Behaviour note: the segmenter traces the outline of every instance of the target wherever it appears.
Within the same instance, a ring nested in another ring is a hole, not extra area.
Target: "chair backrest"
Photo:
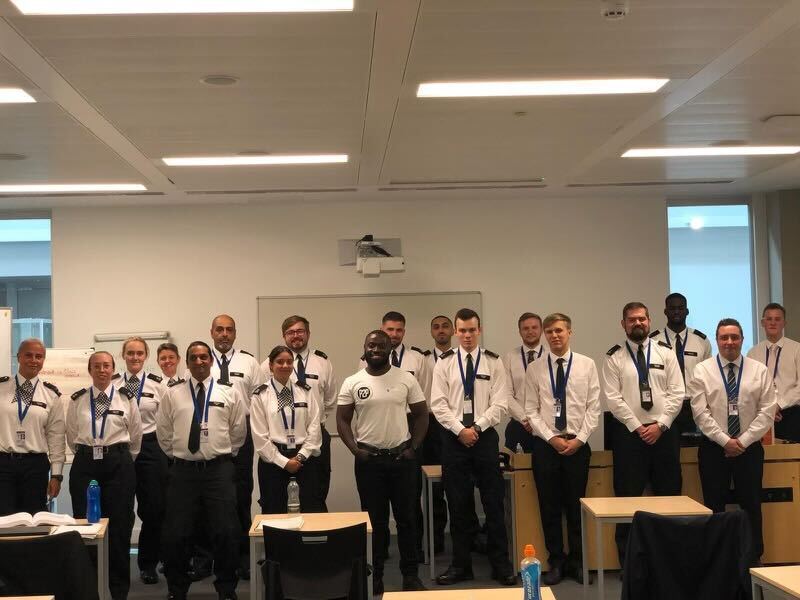
[[[266,562],[264,568],[264,577],[267,600],[299,599],[306,600],[319,600],[335,598],[347,598],[351,600],[366,600],[366,523],[356,525],[327,531],[293,531],[263,526]]]
[[[90,558],[88,550],[77,531],[55,535],[34,537],[23,539],[0,539],[0,596],[15,595],[54,595],[57,600],[97,600],[98,594],[95,568]]]

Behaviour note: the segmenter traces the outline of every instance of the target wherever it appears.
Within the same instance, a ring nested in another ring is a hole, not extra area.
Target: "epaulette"
[[[499,355],[489,350],[485,349],[484,348],[483,353],[490,357],[497,359],[499,359]]]
[[[239,350],[240,353],[248,355],[254,358],[255,358],[254,355],[247,351],[243,350]]]
[[[328,358],[327,354],[322,351],[318,349],[314,351],[314,354],[321,357],[325,359],[329,359]]]
[[[651,338],[653,338],[659,335],[660,334],[660,330],[656,330],[651,333],[650,333],[648,337]]]
[[[119,387],[118,391],[129,400],[133,399],[134,395],[128,388],[124,387]]]
[[[672,346],[668,343],[664,341],[660,340],[658,342],[659,347],[660,345],[669,349],[672,349]]]
[[[0,378],[0,383],[6,382],[9,381],[10,377],[8,376],[3,376],[1,377]]]
[[[215,382],[221,385],[223,385],[227,387],[231,387],[234,385],[229,381],[225,381],[221,379],[219,379]]]
[[[695,329],[694,331],[693,329],[693,333],[699,337],[704,340],[707,339],[707,335],[700,331]]]
[[[430,351],[425,351],[417,347],[413,346],[411,346],[410,349],[419,353],[423,355],[424,356],[426,356],[430,354]]]
[[[179,378],[170,383],[168,383],[168,387],[172,387],[180,384],[185,383],[185,379],[181,378]]]
[[[441,354],[440,353],[439,359],[443,359],[453,355],[455,354],[455,351],[451,348],[445,352]]]
[[[58,398],[62,395],[58,388],[53,384],[49,382],[45,381],[43,381],[43,385],[54,392],[55,393]]]
[[[612,347],[605,353],[609,356],[610,356],[614,355],[621,347],[618,343]]]
[[[87,392],[87,388],[83,388],[83,389],[77,391],[70,396],[73,401],[78,399],[79,398]]]
[[[112,381],[117,379],[121,377],[121,374],[119,373],[115,373],[112,377],[111,379]]]
[[[158,383],[160,383],[163,381],[163,377],[156,375],[152,373],[147,373],[147,378],[154,381]]]
[[[264,384],[261,384],[253,390],[252,395],[259,394],[268,388],[268,384],[266,383],[262,383]]]

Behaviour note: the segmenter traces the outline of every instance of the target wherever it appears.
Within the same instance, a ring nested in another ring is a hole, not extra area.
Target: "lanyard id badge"
[[[96,410],[96,405],[92,388],[90,388],[90,412],[93,442],[92,451],[93,460],[102,460],[104,457],[104,446],[97,441],[103,439],[108,415],[113,399],[115,389],[112,385],[109,397],[109,407],[103,415],[100,432],[98,437],[96,426],[97,415]]]
[[[286,444],[288,450],[295,450],[297,447],[295,431],[296,413],[294,403],[294,398],[292,393],[292,402],[290,407],[291,411],[291,424],[286,415],[286,407],[279,410],[283,421],[287,441]],[[279,396],[273,379],[271,382],[276,398]]]
[[[20,388],[17,376],[15,375],[16,390],[15,393],[18,411],[18,418],[20,429],[16,430],[16,441],[24,446],[26,439],[26,432],[22,427],[31,405],[32,404],[26,404],[24,409],[22,408],[23,402],[20,396]],[[38,379],[36,383],[33,387],[33,391],[30,398],[32,398],[36,391],[39,381]]]
[[[203,411],[198,414],[197,405],[197,399],[195,391],[191,384],[191,380],[188,383],[192,399],[194,410],[193,418],[200,426],[200,434],[199,443],[207,443],[209,440],[209,431],[208,424],[210,400],[213,388],[214,382],[213,378],[212,378],[204,400]]]
[[[17,431],[16,432],[16,441],[19,443],[24,445],[24,444],[26,440],[26,432],[23,430],[19,430]]]
[[[562,401],[560,397],[556,397],[555,399],[554,397],[554,417],[559,418],[562,416]]]
[[[636,368],[639,383],[640,399],[640,404],[643,410],[650,411],[653,407],[653,403],[652,390],[649,381],[649,370],[652,342],[648,344],[646,360],[646,368],[644,372],[641,371],[638,362],[631,349],[629,344],[625,344],[629,354]]]
[[[717,356],[717,362],[720,373],[727,396],[728,414],[730,416],[739,416],[738,405],[738,399],[741,385],[744,363],[743,359],[739,368],[738,376],[736,382],[730,385],[726,377],[719,356]]]
[[[465,374],[460,349],[457,354],[462,384],[464,390],[463,409],[464,418],[467,415],[474,415],[474,403],[475,383],[482,354],[479,349],[472,376],[469,380]]]
[[[208,421],[203,421],[200,426],[200,443],[207,443],[209,440],[209,436]]]

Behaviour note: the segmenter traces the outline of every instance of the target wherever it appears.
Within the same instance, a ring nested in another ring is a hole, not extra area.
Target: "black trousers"
[[[293,476],[299,484],[301,512],[306,513],[315,513],[328,512],[325,503],[321,501],[318,457],[309,457],[299,471],[293,475],[286,470],[274,464],[259,460],[258,467],[258,479],[260,496],[259,503],[262,514],[282,514],[287,512],[288,493],[286,488]],[[287,458],[295,457],[297,451],[286,453]]]
[[[100,460],[94,460],[91,454],[79,451],[75,456],[69,478],[69,489],[75,518],[85,518],[87,511],[86,491],[90,481],[94,479],[99,483],[101,494],[101,515],[108,518],[109,588],[113,600],[123,600],[127,598],[130,586],[130,543],[134,520],[134,500],[136,485],[136,474],[133,460],[127,447],[111,446],[109,452]]]
[[[239,543],[241,531],[236,509],[235,469],[230,457],[221,457],[210,463],[189,464],[176,460],[170,470],[170,477],[167,489],[165,519],[162,534],[162,551],[169,590],[180,595],[185,594],[191,582],[187,574],[195,524],[203,522],[211,543],[214,561],[215,587],[220,594],[234,592],[238,580],[236,570],[239,565]]]
[[[481,433],[476,444],[470,448],[465,447],[452,432],[445,430],[442,435],[442,453],[443,481],[449,506],[453,547],[452,566],[471,570],[471,551],[474,523],[472,519],[474,496],[473,478],[478,487],[486,518],[487,534],[487,554],[495,570],[506,571],[511,568],[508,553],[507,531],[505,525],[504,502],[504,482],[499,466],[498,434],[493,427]]]
[[[516,452],[517,444],[520,444],[524,453],[532,453],[534,448],[534,442],[535,436],[528,432],[521,423],[512,418],[508,423],[505,430],[505,447],[509,449],[513,452]]]
[[[753,545],[750,556],[752,565],[758,561],[764,550],[762,528],[761,498],[764,452],[761,441],[751,444],[740,457],[726,458],[722,447],[704,437],[701,441],[698,451],[698,465],[705,506],[716,512],[724,512],[726,504],[733,500],[738,503],[747,515],[751,526]],[[733,498],[730,498],[731,480],[734,488]]]
[[[444,429],[432,413],[429,413],[429,420],[428,427],[421,451],[419,465],[442,465],[442,433]],[[441,482],[435,482],[432,487],[433,529],[435,547],[441,547],[444,543],[444,533],[447,522],[447,506],[444,495],[444,488]],[[417,540],[417,547],[421,549],[423,530],[423,507],[421,506],[423,481],[421,468],[417,468],[417,494],[420,501],[415,504],[416,512]]]
[[[233,459],[235,470],[235,480],[236,494],[235,503],[241,534],[239,542],[239,554],[242,567],[249,568],[249,543],[248,532],[252,523],[252,514],[251,509],[254,486],[253,474],[254,458],[254,447],[251,432],[249,415],[247,421],[247,432],[245,441],[238,453]]]
[[[47,510],[47,488],[49,480],[50,465],[47,454],[43,453],[15,454],[9,453],[0,453],[0,516],[21,512],[28,512],[32,514]]]
[[[536,484],[545,542],[549,555],[549,564],[554,567],[567,563],[577,569],[582,565],[580,498],[585,497],[591,454],[591,449],[588,444],[582,445],[572,456],[562,456],[547,442],[536,436],[532,457],[533,473]],[[563,536],[562,515],[566,515],[569,554],[565,553]]]
[[[800,406],[796,405],[782,410],[782,421],[775,423],[775,436],[780,439],[800,442]]]
[[[414,508],[415,496],[415,479],[418,461],[401,459],[391,456],[374,456],[364,460],[356,460],[354,466],[356,482],[362,508],[368,512],[373,530],[373,557],[375,578],[382,578],[385,561],[388,555],[389,537],[389,515],[390,505],[396,523],[400,556],[400,570],[403,575],[417,575],[418,569],[416,543],[416,529]]]
[[[680,462],[680,442],[678,433],[673,427],[663,433],[655,444],[649,445],[642,441],[636,432],[629,432],[626,426],[614,418],[611,422],[613,429],[611,442],[613,458],[613,482],[615,495],[619,497],[641,496],[649,484],[655,496],[681,495],[682,481]],[[630,528],[630,524],[617,524],[615,536],[620,564],[624,566],[625,549]]]
[[[141,450],[135,462],[137,513],[142,523],[139,536],[137,564],[140,570],[154,570],[161,559],[160,540],[163,523],[168,475],[168,460],[158,443],[155,432],[143,435]]]
[[[322,443],[319,457],[317,457],[318,463],[318,472],[320,496],[323,503],[326,502],[330,487],[331,475],[331,437],[323,423],[321,427]]]

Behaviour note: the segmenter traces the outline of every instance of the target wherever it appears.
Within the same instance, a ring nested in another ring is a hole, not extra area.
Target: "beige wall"
[[[770,257],[771,301],[781,302],[786,308],[788,316],[787,320],[786,335],[794,339],[800,339],[800,301],[800,235],[798,235],[798,224],[800,224],[800,190],[788,190],[768,194],[767,199],[770,236]]]

